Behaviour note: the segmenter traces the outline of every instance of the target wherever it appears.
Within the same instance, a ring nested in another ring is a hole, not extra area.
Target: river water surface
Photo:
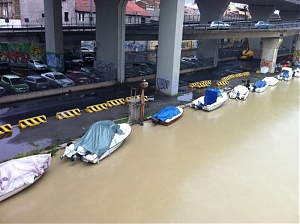
[[[182,117],[170,126],[154,126],[149,122],[145,122],[144,126],[132,125],[132,133],[120,148],[98,165],[85,164],[79,161],[72,165],[66,158],[62,161],[58,158],[63,152],[61,151],[54,157],[50,168],[39,181],[23,191],[0,204],[0,222],[60,223],[117,222],[143,223],[148,222],[161,222],[236,223],[282,223],[299,222],[299,89],[300,79],[293,78],[290,82],[280,82],[276,87],[269,87],[264,93],[251,93],[246,101],[237,101],[229,99],[222,107],[212,112],[196,111],[190,108],[186,108]]]

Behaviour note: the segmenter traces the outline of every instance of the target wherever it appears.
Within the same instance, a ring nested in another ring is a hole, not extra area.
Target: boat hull
[[[193,108],[198,109],[198,105],[201,104],[205,106],[200,107],[202,108],[201,109],[208,112],[216,109],[220,107],[225,103],[228,98],[227,93],[223,92],[221,97],[218,97],[216,102],[212,104],[207,105],[204,105],[204,100],[204,96],[202,96],[195,100],[191,102],[191,107],[195,107]]]
[[[244,86],[239,85],[237,86],[228,93],[229,98],[233,99],[246,100],[248,96],[250,91],[249,90],[248,88]],[[240,92],[239,93],[239,94],[236,93]]]
[[[119,125],[121,129],[124,133],[123,135],[115,134],[115,136],[113,139],[110,147],[100,158],[95,155],[88,154],[88,155],[80,157],[83,162],[96,164],[97,163],[98,163],[105,158],[111,154],[115,151],[120,147],[131,132],[131,126],[128,124],[122,123],[124,124],[119,124]]]
[[[156,124],[156,123],[160,124],[161,125],[167,126],[173,123],[179,119],[183,113],[183,108],[179,107],[176,107],[179,109],[180,113],[177,115],[169,119],[168,119],[165,121],[160,120],[157,122],[157,120],[153,118],[151,118],[152,123]]]
[[[14,159],[1,164],[0,165],[0,177],[2,178],[2,182],[0,185],[0,202],[11,197],[12,196],[20,192],[30,186],[42,177],[45,172],[49,168],[51,160],[51,154],[39,154],[35,155],[26,157],[18,159]]]

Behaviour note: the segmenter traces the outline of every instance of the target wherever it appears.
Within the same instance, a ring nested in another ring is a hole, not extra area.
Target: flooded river
[[[215,223],[255,223],[287,223],[299,221],[299,91],[300,79],[293,78],[290,82],[280,82],[276,87],[269,87],[264,93],[251,93],[246,101],[237,101],[229,99],[222,107],[212,112],[196,111],[190,108],[186,108],[182,117],[170,126],[154,126],[149,122],[145,122],[144,126],[132,125],[132,133],[120,148],[98,165],[85,164],[79,161],[72,165],[67,159],[60,161],[61,151],[54,157],[50,168],[39,181],[23,191],[0,204],[0,223],[11,222],[49,223],[60,222],[76,223],[103,222],[118,223],[122,222],[139,223],[153,222],[168,223],[180,222]]]

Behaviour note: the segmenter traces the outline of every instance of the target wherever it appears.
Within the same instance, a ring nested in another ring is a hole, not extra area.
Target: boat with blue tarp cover
[[[269,84],[265,81],[257,80],[250,86],[250,90],[254,92],[258,92],[259,93],[265,91]]]
[[[291,77],[292,79],[293,73],[294,73],[292,68],[288,67],[284,67],[281,69],[281,73],[277,76],[278,80],[290,81]]]
[[[227,94],[226,92],[222,92],[218,89],[214,88],[210,88],[208,89],[207,89],[204,96],[202,96],[195,100],[191,102],[191,107],[193,107],[196,109],[201,109],[207,111],[211,111],[223,105],[228,98]]]
[[[180,117],[183,113],[183,108],[179,107],[172,106],[168,106],[164,108],[157,113],[153,115],[152,115],[151,119],[152,123],[156,124],[167,125],[168,125],[179,119]]]

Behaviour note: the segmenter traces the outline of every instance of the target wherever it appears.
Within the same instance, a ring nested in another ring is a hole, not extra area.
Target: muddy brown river
[[[284,223],[299,222],[299,91],[300,79],[294,78],[289,82],[280,82],[276,87],[269,87],[264,93],[251,93],[246,101],[237,101],[229,99],[222,107],[212,112],[196,111],[190,108],[186,108],[182,117],[170,126],[154,126],[149,122],[145,122],[144,126],[132,125],[132,133],[118,150],[97,165],[91,165],[78,161],[72,165],[67,158],[61,161],[58,157],[64,152],[60,151],[52,160],[51,167],[40,180],[20,193],[0,203],[0,223],[28,222],[33,223],[103,223],[148,223],[174,223],[178,222],[191,223]]]

